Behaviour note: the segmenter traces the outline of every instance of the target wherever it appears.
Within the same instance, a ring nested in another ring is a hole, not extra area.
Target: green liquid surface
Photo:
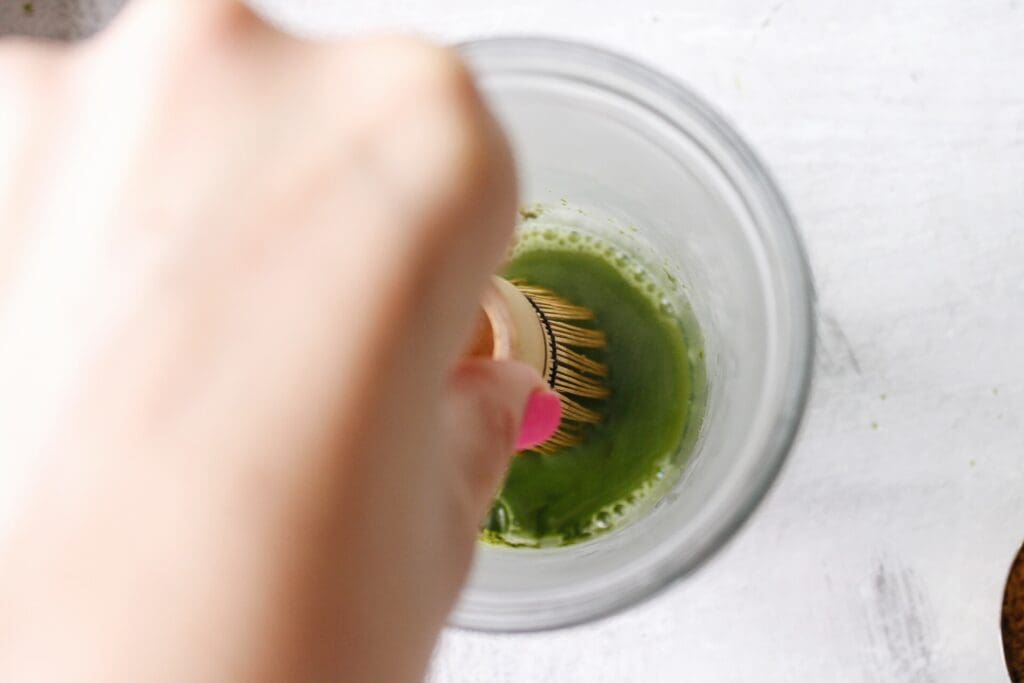
[[[611,397],[605,401],[585,404],[598,407],[605,417],[601,424],[585,427],[583,444],[550,455],[528,451],[516,456],[481,536],[490,543],[521,546],[560,545],[581,541],[612,528],[660,480],[682,464],[680,450],[692,410],[693,379],[684,332],[670,305],[660,303],[656,288],[627,256],[588,237],[583,240],[575,232],[567,239],[532,239],[526,234],[503,275],[548,288],[569,301],[593,310],[596,325],[607,334],[608,349],[590,355],[608,364]]]

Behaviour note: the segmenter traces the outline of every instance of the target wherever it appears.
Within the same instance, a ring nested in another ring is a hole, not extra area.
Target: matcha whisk
[[[608,374],[607,366],[581,353],[582,349],[598,350],[606,347],[606,338],[602,331],[574,324],[579,321],[592,321],[595,315],[587,308],[573,304],[548,289],[528,284],[520,280],[506,280],[495,276],[481,303],[483,312],[471,351],[471,355],[486,355],[498,359],[511,358],[526,362],[537,370],[562,400],[563,420],[553,437],[531,450],[549,454],[580,443],[585,425],[599,423],[604,418],[600,412],[584,405],[578,399],[603,400],[610,396],[606,381]]]

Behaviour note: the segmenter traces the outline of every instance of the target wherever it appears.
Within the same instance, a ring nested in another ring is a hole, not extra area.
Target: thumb
[[[446,407],[448,456],[454,459],[455,474],[464,482],[475,523],[484,515],[504,475],[513,453],[541,444],[555,432],[561,420],[561,404],[558,395],[550,390],[538,372],[526,364],[517,361],[466,358],[457,365],[450,381]]]

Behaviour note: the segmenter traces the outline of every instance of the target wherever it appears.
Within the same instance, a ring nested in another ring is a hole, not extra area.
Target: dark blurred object
[[[128,1],[126,0],[4,0],[0,5],[0,36],[17,35],[32,36],[67,41],[72,41],[92,35],[108,23]]]
[[[1024,547],[1022,547],[1012,565],[1005,589],[1001,622],[1004,653],[1011,681],[1017,683],[1024,681]]]

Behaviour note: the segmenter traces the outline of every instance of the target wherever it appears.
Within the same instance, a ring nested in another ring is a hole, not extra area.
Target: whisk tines
[[[524,294],[536,311],[544,331],[547,345],[546,378],[549,384],[561,397],[563,412],[562,424],[551,438],[533,450],[547,455],[581,443],[586,425],[601,423],[603,415],[592,407],[594,401],[606,400],[611,395],[607,385],[608,369],[605,364],[579,351],[604,349],[608,344],[602,331],[573,323],[594,320],[594,314],[588,308],[571,303],[548,289],[512,279],[512,284]],[[583,404],[580,399],[587,400],[590,406]]]

